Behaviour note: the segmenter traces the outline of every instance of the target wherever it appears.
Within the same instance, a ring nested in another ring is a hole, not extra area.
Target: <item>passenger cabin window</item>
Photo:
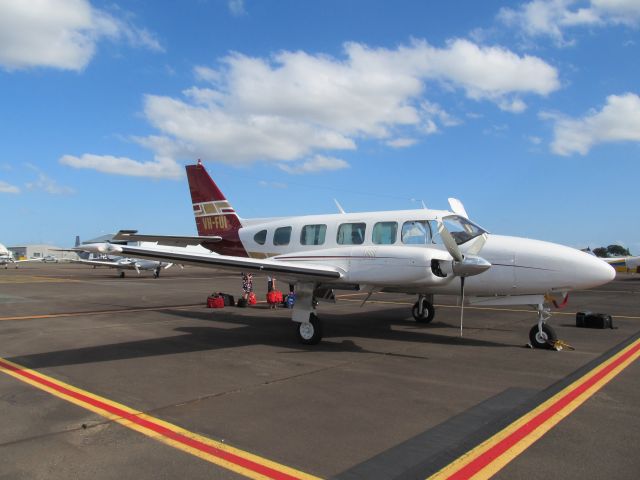
[[[398,226],[397,222],[379,222],[374,225],[372,237],[373,244],[378,244],[387,245],[396,243],[397,231]]]
[[[325,243],[326,232],[327,226],[323,224],[318,224],[316,225],[306,225],[302,228],[300,237],[300,241],[301,245],[321,245]]]
[[[273,242],[274,245],[288,245],[290,242],[292,227],[281,227],[276,229],[274,233]]]
[[[339,225],[337,236],[337,243],[343,245],[358,245],[364,243],[366,226],[366,223],[348,223]]]
[[[402,242],[405,244],[418,244],[422,245],[432,243],[432,236],[431,227],[428,221],[414,220],[416,221],[408,221],[403,224],[401,236]]]
[[[268,230],[262,230],[260,231],[254,235],[254,240],[257,244],[264,245],[266,241],[267,231]]]

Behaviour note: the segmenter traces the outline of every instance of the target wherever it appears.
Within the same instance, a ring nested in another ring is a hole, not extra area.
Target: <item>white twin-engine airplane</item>
[[[610,281],[615,277],[615,270],[602,260],[573,248],[537,240],[491,234],[470,220],[460,200],[449,199],[452,211],[423,209],[417,210],[333,214],[248,220],[240,219],[200,162],[186,167],[197,228],[204,247],[213,253],[178,253],[169,249],[111,245],[112,251],[134,256],[243,272],[260,272],[277,276],[283,282],[295,284],[296,298],[292,319],[296,323],[299,340],[305,344],[316,344],[322,339],[322,324],[315,312],[315,300],[334,299],[333,290],[359,290],[371,294],[377,292],[399,292],[418,295],[412,313],[417,322],[430,322],[434,317],[433,297],[440,294],[461,296],[462,304],[501,305],[531,305],[538,311],[538,320],[530,332],[531,345],[540,348],[550,347],[557,337],[546,321],[550,317],[548,304],[554,296],[561,296],[572,290],[592,288]],[[136,240],[136,234],[123,234],[131,240]]]
[[[162,269],[166,269],[171,267],[174,263],[165,263],[160,261],[125,257],[119,257],[111,259],[96,259],[82,258],[72,261],[75,263],[79,263],[96,267],[105,267],[117,269],[117,272],[120,278],[125,278],[125,270],[135,270],[138,275],[143,271],[153,271],[153,278],[158,278]],[[113,245],[108,242],[102,242],[78,245],[71,250],[98,254],[107,254],[113,252]]]

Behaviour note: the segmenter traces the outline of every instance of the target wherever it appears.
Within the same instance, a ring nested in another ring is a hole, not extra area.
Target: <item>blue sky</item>
[[[196,234],[183,167],[200,157],[241,216],[251,217],[335,212],[334,197],[349,211],[419,208],[421,201],[434,208],[447,208],[447,197],[461,198],[472,219],[492,232],[543,239],[578,247],[620,243],[640,253],[640,61],[640,0],[626,0],[483,2],[235,0],[129,1],[120,3],[82,0],[0,0],[0,202],[3,214],[0,242],[9,245],[32,243],[71,244],[76,234],[89,238],[126,227],[157,234]]]

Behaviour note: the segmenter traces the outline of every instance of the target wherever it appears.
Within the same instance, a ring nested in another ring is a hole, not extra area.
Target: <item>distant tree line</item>
[[[606,247],[600,247],[593,249],[593,252],[596,256],[606,258],[610,257],[629,256],[631,255],[630,250],[619,245],[610,245]]]

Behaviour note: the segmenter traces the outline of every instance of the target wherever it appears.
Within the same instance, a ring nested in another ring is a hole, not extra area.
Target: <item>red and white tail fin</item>
[[[218,253],[226,255],[248,256],[240,240],[238,232],[242,225],[240,220],[235,211],[208,173],[199,159],[197,164],[185,166],[190,190],[197,229],[200,236],[221,236],[223,241],[206,245],[206,247]]]

